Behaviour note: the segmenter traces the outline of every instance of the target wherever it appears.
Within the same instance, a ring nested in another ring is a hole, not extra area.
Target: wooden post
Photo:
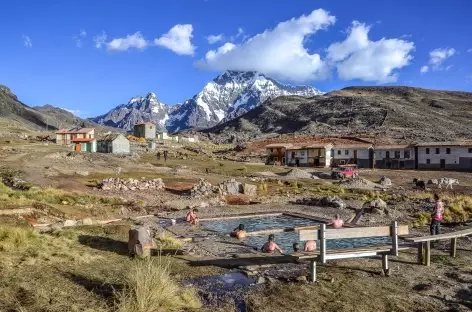
[[[316,283],[316,263],[315,259],[311,259],[310,262],[310,281],[314,283],[315,281]]]
[[[452,257],[456,257],[457,238],[451,238],[450,255]]]
[[[418,263],[420,264],[424,264],[424,244],[425,243],[421,242],[416,243],[418,244]]]
[[[319,231],[320,245],[320,262],[323,264],[327,263],[326,262],[326,224],[321,224]]]
[[[430,266],[430,262],[431,248],[431,242],[429,241],[426,242],[425,255],[425,262],[426,266]]]
[[[397,223],[395,220],[391,225],[392,246],[392,250],[391,254],[395,256],[398,256],[398,228]]]
[[[384,253],[383,255],[382,253],[382,267],[383,273],[385,276],[389,276],[390,274],[388,264],[388,254]]]

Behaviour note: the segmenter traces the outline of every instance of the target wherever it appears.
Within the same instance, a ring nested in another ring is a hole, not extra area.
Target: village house
[[[444,169],[467,170],[472,170],[472,142],[425,142],[423,143],[418,143],[415,148],[416,164],[416,169]]]
[[[97,143],[95,138],[76,138],[72,139],[73,149],[73,150],[77,152],[96,152],[97,148]]]
[[[65,129],[61,129],[57,131],[56,132],[56,143],[60,145],[68,145],[72,144],[74,139],[81,139],[88,138],[86,139],[94,138],[95,136],[95,129],[93,128],[81,128],[77,127],[79,128]]]
[[[284,143],[274,143],[276,144],[272,144],[266,145],[266,153],[267,155],[266,164],[272,164],[279,163],[283,165],[285,165],[286,155],[286,149],[292,147],[292,144]]]
[[[171,140],[171,136],[169,136],[167,132],[158,132],[157,134],[157,138],[161,140]]]
[[[135,124],[133,133],[135,137],[149,139],[155,139],[156,137],[156,127],[153,123],[149,122],[141,122],[143,123],[139,123]]]
[[[178,137],[178,141],[181,142],[198,142],[198,136],[194,135],[196,136],[187,136],[179,135]]]
[[[285,159],[286,165],[299,167],[301,166],[305,167],[308,166],[308,152],[306,148],[302,146],[297,145],[293,145],[291,146],[286,148]]]
[[[415,169],[415,147],[412,145],[405,144],[401,145],[375,145],[375,167],[381,169]]]
[[[332,153],[332,149],[333,145],[330,143],[313,143],[308,145],[300,146],[291,146],[286,149],[286,164],[292,166],[324,167],[326,168],[331,166]]]
[[[111,134],[107,134],[97,140],[97,151],[102,153],[125,154],[130,153],[130,143],[128,139],[123,135],[119,133],[115,133]]]
[[[333,150],[331,166],[347,165],[349,164],[356,165],[360,168],[374,168],[374,163],[375,157],[373,147],[373,145],[369,143],[351,143],[347,144],[335,144]]]

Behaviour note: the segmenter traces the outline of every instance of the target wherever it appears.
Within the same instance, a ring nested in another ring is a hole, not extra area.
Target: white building
[[[374,157],[373,145],[369,143],[351,143],[349,144],[335,144],[333,148],[333,156],[332,165],[335,166],[351,164],[355,164],[360,168],[374,168]]]
[[[403,144],[398,144],[394,145],[375,145],[375,167],[383,169],[415,169],[415,148],[413,145]]]
[[[331,163],[332,155],[332,149],[333,145],[330,143],[313,143],[303,146],[291,146],[286,148],[285,157],[288,165],[302,166],[317,167],[330,167]]]
[[[425,142],[416,144],[416,154],[417,156],[416,169],[449,169],[468,170],[472,169],[472,142]]]

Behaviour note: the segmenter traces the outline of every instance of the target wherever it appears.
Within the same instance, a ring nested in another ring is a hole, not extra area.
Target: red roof
[[[56,130],[56,134],[84,134],[88,133],[95,130],[93,129],[95,128],[82,128],[78,129],[61,129],[57,131]]]
[[[90,142],[96,139],[94,138],[75,138],[71,140],[73,141],[71,142]]]

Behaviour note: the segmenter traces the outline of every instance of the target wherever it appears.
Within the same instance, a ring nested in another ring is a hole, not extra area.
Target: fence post
[[[326,262],[326,223],[325,225],[324,223],[320,225],[319,233],[320,243],[320,262],[323,264],[327,263]]]
[[[314,283],[315,281],[316,283],[316,263],[315,259],[311,259],[313,260],[310,260],[310,281]]]
[[[391,254],[395,256],[398,256],[398,228],[397,223],[395,220],[391,225],[392,246],[392,250]]]

